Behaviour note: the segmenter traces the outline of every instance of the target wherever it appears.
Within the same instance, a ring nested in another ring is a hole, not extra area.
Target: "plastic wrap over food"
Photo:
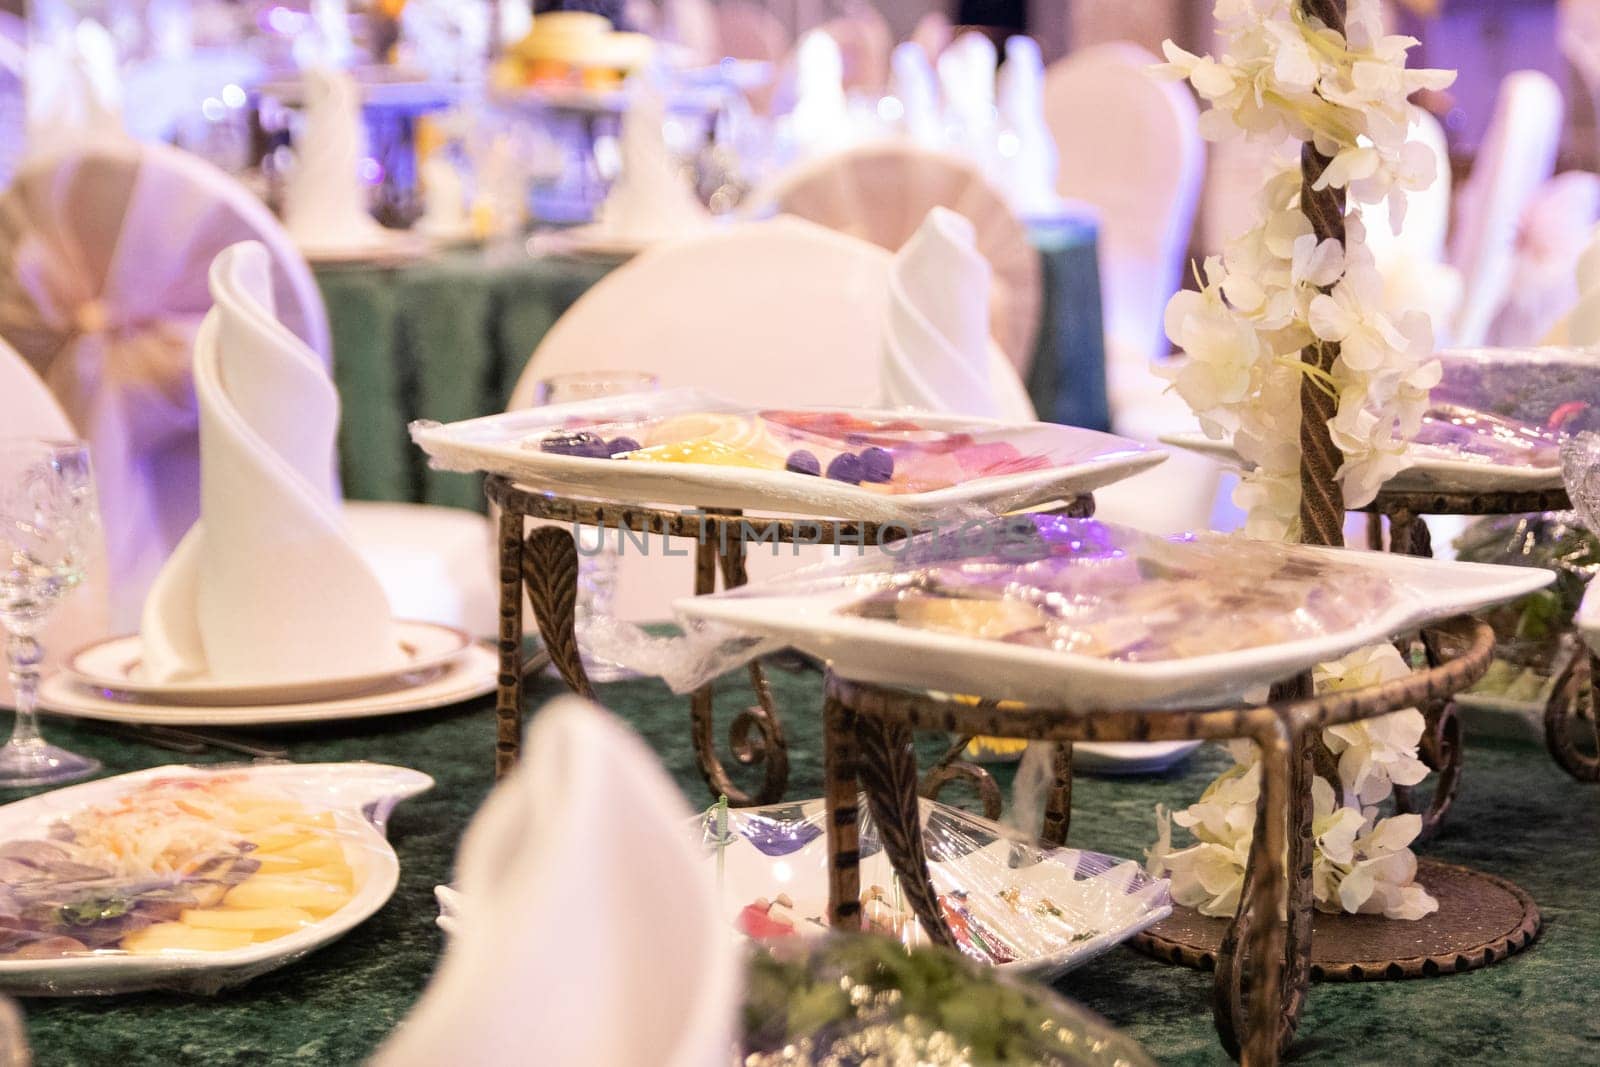
[[[381,831],[392,804],[431,785],[428,776],[401,768],[362,764],[213,768],[166,767],[63,790],[0,808],[0,991],[36,995],[116,993],[155,988],[211,993],[281,966],[338,935],[378,909],[393,890],[398,867]]]
[[[1042,423],[1012,424],[961,416],[875,410],[754,408],[690,388],[522,410],[445,426],[424,422],[412,423],[411,434],[438,468],[504,474],[534,489],[605,501],[756,510],[880,522],[918,521],[949,514],[994,514],[1090,490],[1159,461],[1163,454],[1129,440],[1094,431]]]
[[[1026,1064],[1041,1067],[1153,1067],[1154,1062],[1136,1042],[1038,984],[1016,982],[947,950],[928,947],[908,952],[884,938],[834,935],[823,941],[773,943],[752,953],[747,974],[739,1063],[746,1067],[799,1067],[816,1064],[915,1064],[919,1067],[970,1067],[975,1064]]]
[[[1218,534],[1188,534],[1165,538],[1093,520],[1050,515],[1024,515],[956,525],[851,559],[830,562],[719,595],[717,600],[803,597],[829,603],[831,613],[981,641],[999,642],[1123,663],[1155,663],[1281,645],[1359,627],[1409,601],[1410,591],[1381,571],[1330,552]],[[615,621],[588,624],[580,635],[595,654],[662,677],[677,691],[686,691],[786,642],[717,622],[686,619],[684,638],[650,637]]]
[[[1600,350],[1572,348],[1450,349],[1439,354],[1442,378],[1431,392],[1429,410],[1411,448],[1416,455],[1481,461],[1503,466],[1558,468],[1562,435],[1600,428]]]
[[[1167,881],[1149,877],[1137,863],[1087,851],[1043,847],[1018,838],[1000,825],[926,799],[920,802],[925,849],[941,912],[962,953],[979,962],[1050,978],[1092,959],[1170,913]],[[709,862],[715,865],[730,929],[754,940],[767,942],[816,936],[828,930],[828,858],[823,801],[740,809],[712,808],[701,819]],[[863,802],[860,829],[862,929],[913,947],[929,943],[879,842],[871,816]]]

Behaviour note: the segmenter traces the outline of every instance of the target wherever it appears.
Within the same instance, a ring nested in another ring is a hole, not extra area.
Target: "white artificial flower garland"
[[[1330,431],[1345,460],[1337,473],[1348,508],[1368,504],[1385,481],[1407,466],[1405,443],[1416,434],[1438,371],[1427,314],[1389,310],[1358,217],[1346,216],[1346,241],[1317,240],[1300,206],[1300,163],[1287,160],[1260,191],[1257,224],[1205,262],[1199,290],[1179,292],[1166,308],[1166,334],[1188,357],[1167,374],[1213,439],[1230,435],[1249,467],[1236,495],[1251,536],[1279,539],[1296,535],[1299,501],[1300,376],[1309,373],[1339,401]],[[1345,37],[1305,18],[1294,0],[1219,0],[1214,11],[1225,50],[1220,57],[1193,55],[1166,41],[1164,74],[1188,79],[1208,106],[1200,125],[1207,139],[1239,136],[1276,146],[1291,140],[1310,144],[1331,161],[1314,188],[1344,188],[1353,201],[1387,203],[1396,228],[1404,216],[1406,191],[1426,189],[1434,180],[1435,158],[1425,145],[1407,141],[1409,93],[1451,85],[1455,72],[1405,69],[1405,56],[1415,39],[1381,33],[1377,0],[1350,0]],[[1301,361],[1302,348],[1337,342],[1340,356],[1323,376]]]
[[[1439,371],[1426,314],[1388,309],[1359,217],[1345,215],[1345,241],[1318,240],[1301,207],[1301,162],[1285,160],[1258,194],[1258,223],[1203,265],[1199,291],[1179,292],[1166,308],[1166,332],[1188,357],[1165,373],[1213,439],[1230,435],[1248,469],[1234,497],[1247,514],[1246,534],[1274,540],[1299,537],[1301,392],[1302,374],[1338,399],[1329,434],[1344,458],[1337,474],[1347,508],[1367,505],[1386,481],[1408,465],[1404,447],[1417,431]],[[1313,188],[1340,187],[1357,203],[1388,203],[1394,228],[1403,220],[1406,192],[1425,189],[1433,182],[1435,161],[1426,146],[1407,142],[1409,94],[1451,85],[1455,72],[1404,68],[1412,38],[1382,34],[1377,0],[1349,0],[1345,36],[1306,19],[1295,0],[1218,0],[1214,11],[1224,47],[1221,57],[1195,56],[1166,41],[1164,74],[1187,79],[1208,106],[1200,125],[1208,140],[1237,135],[1275,145],[1306,142],[1331,161]],[[1426,722],[1416,709],[1325,730],[1321,741],[1338,759],[1340,786],[1313,776],[1313,894],[1318,908],[1416,920],[1439,906],[1415,880],[1416,860],[1409,847],[1422,826],[1416,814],[1379,818],[1376,806],[1398,786],[1418,783],[1428,773],[1416,754]],[[1253,744],[1230,745],[1234,763],[1191,807],[1172,815],[1157,807],[1159,839],[1147,855],[1152,872],[1171,876],[1174,900],[1208,915],[1232,915],[1237,907],[1249,854],[1260,782],[1259,756]],[[1410,669],[1392,645],[1358,651],[1315,672],[1317,691],[1360,688],[1405,675]],[[1337,343],[1339,353],[1326,374],[1301,361],[1303,348]],[[1171,823],[1188,830],[1198,843],[1174,851]]]

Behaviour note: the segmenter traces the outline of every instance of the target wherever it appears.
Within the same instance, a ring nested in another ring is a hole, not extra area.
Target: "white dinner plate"
[[[1105,775],[1142,775],[1162,773],[1182,762],[1205,742],[1199,741],[1181,741],[1177,742],[1089,742],[1073,744],[1073,770],[1077,772]]]
[[[354,695],[325,700],[263,705],[218,705],[148,701],[116,696],[82,685],[64,670],[46,679],[40,686],[40,704],[44,709],[58,714],[107,721],[178,726],[225,726],[270,725],[337,721],[428,710],[455,704],[495,690],[499,659],[494,651],[478,645],[471,645],[445,664],[397,679],[381,688]]]
[[[376,239],[341,246],[337,245],[302,247],[301,251],[309,263],[315,266],[380,266],[399,265],[426,256],[433,248],[432,242],[422,235],[408,231],[386,231]]]
[[[984,697],[1085,710],[1211,706],[1241,699],[1246,692],[1424,623],[1517,598],[1550,584],[1555,573],[1537,568],[1452,562],[1354,550],[1308,548],[1405,584],[1412,591],[1365,624],[1318,636],[1230,652],[1147,662],[1124,662],[994,640],[982,640],[845,614],[842,609],[864,598],[863,591],[846,588],[808,595],[760,596],[758,586],[731,597],[691,597],[674,601],[674,609],[683,619],[722,624],[741,632],[775,638],[829,662],[834,673],[861,682],[955,692],[971,691],[975,679],[981,679]]]
[[[1397,492],[1516,492],[1561,489],[1564,483],[1560,467],[1507,466],[1480,459],[1452,459],[1426,452],[1416,454],[1414,464],[1385,483],[1384,489]],[[1229,440],[1212,440],[1199,431],[1160,435],[1162,443],[1208,456],[1237,467],[1245,464]]]
[[[565,495],[623,502],[644,502],[694,508],[718,508],[914,525],[969,516],[974,508],[1016,510],[1070,498],[1133,475],[1164,460],[1167,453],[1125,438],[1090,430],[1042,423],[1013,423],[976,417],[876,409],[796,408],[791,410],[845,410],[864,419],[913,419],[931,431],[1008,430],[1049,438],[1055,447],[1073,453],[1074,461],[1038,470],[976,478],[951,487],[920,493],[884,494],[835,480],[788,472],[694,463],[639,463],[558,455],[522,446],[521,441],[579,418],[606,419],[632,404],[632,414],[663,415],[699,410],[732,411],[727,400],[695,390],[672,390],[643,397],[617,398],[521,410],[447,425],[414,422],[411,436],[442,469],[499,474],[536,489],[559,490]]]
[[[161,777],[205,777],[223,773],[242,773],[268,786],[288,792],[314,810],[332,810],[345,856],[357,879],[354,897],[331,915],[283,937],[227,951],[167,950],[147,956],[111,951],[38,959],[0,960],[0,992],[21,996],[106,995],[161,988],[209,994],[267,973],[339,937],[378,911],[391,896],[398,882],[399,861],[383,830],[394,804],[431,788],[434,780],[419,771],[379,764],[344,763],[340,764],[268,764],[215,768],[165,766],[60,789],[0,807],[0,843],[44,836],[52,823],[83,808],[107,804],[132,788]]]
[[[221,706],[284,704],[330,700],[387,687],[396,677],[431,671],[449,662],[472,642],[466,632],[439,623],[397,620],[395,624],[404,662],[394,669],[288,682],[229,682],[203,678],[163,682],[146,678],[142,663],[142,640],[138,634],[108,639],[79,650],[68,659],[65,670],[86,687],[104,690],[106,695],[170,704],[203,704]]]

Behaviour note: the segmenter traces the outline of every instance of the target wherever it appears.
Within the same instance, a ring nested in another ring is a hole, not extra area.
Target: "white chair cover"
[[[0,438],[38,438],[72,440],[79,435],[43,381],[11,347],[0,340]],[[39,641],[46,656],[41,670],[48,673],[78,649],[109,633],[109,603],[106,562],[102,545],[89,569],[87,580],[56,609]],[[13,692],[0,671],[0,706],[12,706]]]
[[[876,97],[882,93],[888,82],[890,58],[894,38],[885,19],[875,8],[863,3],[856,5],[846,14],[825,22],[819,29],[837,41],[843,60],[843,79],[846,90]]]
[[[685,50],[687,61],[694,66],[703,66],[715,63],[722,57],[718,37],[717,22],[713,6],[708,0],[664,0],[662,7],[662,29],[664,38],[675,43]],[[502,7],[519,5],[501,3]]]
[[[1563,320],[1580,300],[1579,264],[1600,214],[1600,175],[1582,171],[1570,171],[1552,178],[1537,192],[1524,214],[1518,234],[1512,278],[1505,303],[1490,330],[1488,341],[1497,346],[1535,345],[1561,326]]]
[[[193,331],[211,302],[204,282],[209,264],[222,249],[243,239],[260,238],[273,254],[275,288],[286,325],[325,359],[329,348],[325,312],[311,275],[268,210],[233,180],[196,157],[162,146],[115,141],[32,158],[25,162],[0,204],[0,334],[34,367],[93,446],[111,560],[113,626],[122,631],[136,624],[147,588],[164,560],[198,515],[198,447],[190,358]]]
[[[1537,70],[1521,70],[1508,75],[1502,83],[1491,123],[1478,152],[1472,173],[1460,192],[1456,229],[1449,256],[1463,279],[1462,303],[1451,335],[1454,343],[1461,346],[1481,345],[1506,299],[1514,274],[1517,230],[1527,206],[1554,169],[1563,116],[1562,94],[1552,79]]]
[[[1436,348],[1451,344],[1450,332],[1461,298],[1461,279],[1455,268],[1444,261],[1451,211],[1452,179],[1447,138],[1440,122],[1420,107],[1412,107],[1408,139],[1425,145],[1435,154],[1435,181],[1425,190],[1409,193],[1401,232],[1396,233],[1390,223],[1387,204],[1358,206],[1366,229],[1366,242],[1385,285],[1385,297],[1393,308],[1426,311],[1433,323]]]
[[[1101,213],[1100,256],[1106,329],[1111,352],[1123,352],[1143,365],[1169,351],[1163,332],[1164,305],[1180,285],[1206,153],[1198,129],[1198,110],[1187,88],[1150,77],[1149,68],[1158,58],[1136,45],[1120,42],[1087,48],[1051,65],[1045,76],[1045,119],[1062,154],[1057,189],[1065,197],[1090,203]],[[1117,374],[1116,365],[1108,365],[1108,377]]]
[[[1570,312],[1562,318],[1543,340],[1546,345],[1600,346],[1600,226],[1593,226],[1586,236],[1587,243],[1579,257],[1575,269],[1577,298]]]
[[[1187,88],[1149,76],[1156,57],[1136,44],[1115,42],[1088,47],[1050,66],[1045,76],[1045,117],[1062,155],[1057,190],[1064,196],[1093,204],[1100,216],[1100,259],[1107,345],[1107,381],[1114,431],[1149,443],[1163,433],[1197,428],[1191,412],[1149,368],[1171,348],[1164,334],[1164,306],[1181,283],[1205,162],[1196,106]],[[1208,527],[1220,482],[1221,467],[1202,457],[1177,454],[1158,467],[1096,493],[1097,515],[1158,534]]]
[[[751,0],[725,0],[714,9],[720,50],[723,56],[744,60],[763,61],[777,65],[788,52],[792,43],[790,35],[782,20],[770,10]]]
[[[991,265],[994,277],[990,297],[990,333],[1024,378],[1032,360],[1042,298],[1041,262],[1026,230],[1001,193],[972,164],[959,158],[898,141],[867,144],[802,164],[779,176],[767,191],[754,197],[758,209],[767,206],[896,251],[912,236],[934,206],[946,207],[966,217],[976,229],[978,249]]]

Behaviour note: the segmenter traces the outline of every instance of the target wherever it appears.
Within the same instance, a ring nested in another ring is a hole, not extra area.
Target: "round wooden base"
[[[1526,948],[1538,935],[1541,923],[1539,911],[1527,893],[1509,881],[1464,867],[1421,858],[1417,878],[1439,902],[1439,910],[1417,921],[1388,920],[1380,916],[1316,913],[1313,922],[1311,973],[1313,980],[1356,981],[1431,977],[1471,970],[1490,965]],[[1173,915],[1132,940],[1130,946],[1161,961],[1211,971],[1227,920],[1202,916],[1190,909],[1175,906]]]

